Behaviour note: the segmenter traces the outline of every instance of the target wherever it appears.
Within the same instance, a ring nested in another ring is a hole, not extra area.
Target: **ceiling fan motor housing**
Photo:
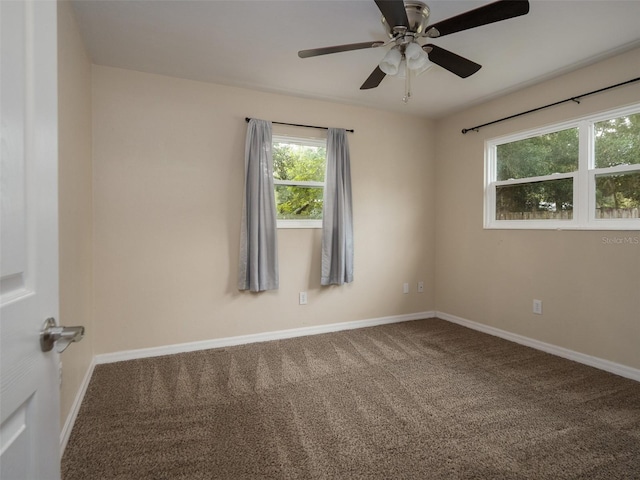
[[[424,3],[419,1],[406,1],[405,5],[408,21],[408,28],[405,33],[413,33],[415,37],[423,36],[427,26],[430,13],[428,6]],[[383,15],[381,21],[389,38],[393,38],[397,36],[398,33],[392,30]]]

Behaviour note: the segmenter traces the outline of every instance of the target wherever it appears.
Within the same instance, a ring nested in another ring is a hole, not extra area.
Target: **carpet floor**
[[[437,319],[430,319],[327,334],[100,365],[94,371],[62,461],[63,479],[432,479],[640,479],[640,383]]]

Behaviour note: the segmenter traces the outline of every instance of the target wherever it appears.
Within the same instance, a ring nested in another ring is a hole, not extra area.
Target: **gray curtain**
[[[279,284],[277,249],[277,230],[273,175],[272,144],[272,126],[270,121],[251,119],[248,124],[245,149],[245,179],[241,234],[238,285],[239,290],[248,290],[255,292],[277,289]]]
[[[353,234],[350,160],[348,143],[345,129],[329,129],[327,143],[327,158],[323,210],[322,250],[322,262],[321,285],[340,285],[353,282]]]

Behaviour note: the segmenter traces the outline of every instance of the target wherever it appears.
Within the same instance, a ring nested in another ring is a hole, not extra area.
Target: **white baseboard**
[[[79,412],[80,408],[93,373],[96,362],[94,357],[89,366],[81,383],[69,413],[62,428],[60,438],[60,456],[62,457],[66,448],[70,435]]]
[[[218,348],[305,336],[348,330],[429,318],[433,318],[436,313],[431,311],[345,322],[275,331],[216,339],[171,345],[95,355],[95,364],[102,364],[137,359],[209,349]]]
[[[627,378],[640,382],[640,370],[627,366],[578,352],[530,338],[466,319],[442,312],[436,311],[435,317],[495,336],[523,345],[590,366]]]

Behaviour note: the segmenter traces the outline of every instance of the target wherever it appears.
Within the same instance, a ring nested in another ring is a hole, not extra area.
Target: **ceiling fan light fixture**
[[[430,61],[426,61],[421,67],[417,68],[413,68],[412,70],[415,74],[417,76],[421,75],[421,74],[430,69],[433,65]]]
[[[405,55],[408,61],[409,60],[415,59],[419,58],[420,54],[422,51],[421,47],[416,43],[415,42],[411,42],[407,44],[405,51]]]
[[[426,52],[425,53],[418,43],[413,42],[408,44],[405,51],[405,56],[407,64],[407,67],[417,73],[421,73],[426,70],[430,66],[429,62],[429,58]]]
[[[399,48],[395,47],[390,50],[387,53],[380,63],[379,66],[380,68],[385,74],[393,76],[398,74],[401,61],[402,61],[402,54],[399,49]]]

